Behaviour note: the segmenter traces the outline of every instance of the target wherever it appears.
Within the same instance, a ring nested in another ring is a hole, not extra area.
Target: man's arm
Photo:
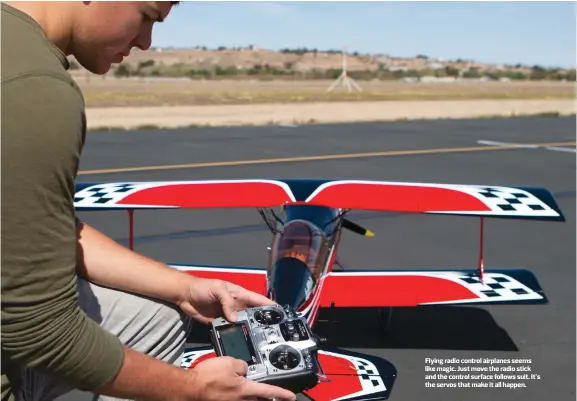
[[[146,400],[178,399],[192,399],[194,374],[128,349],[115,337],[85,315],[78,305],[76,282],[77,241],[73,201],[75,172],[78,166],[84,124],[82,98],[67,82],[52,76],[29,76],[2,83],[2,106],[1,110],[2,132],[2,267],[1,271],[2,299],[1,326],[3,371],[6,366],[17,368],[31,367],[46,372],[76,388],[116,396]]]
[[[188,299],[189,293],[194,277],[186,273],[170,268],[164,264],[138,254],[116,242],[96,229],[80,221],[77,226],[78,236],[78,274],[96,284],[163,300],[179,305]]]
[[[77,304],[76,271],[76,238],[73,199],[74,189],[74,175],[77,169],[83,141],[84,118],[82,98],[64,77],[31,74],[2,82],[2,228],[2,315],[1,328],[3,365],[37,368],[51,373],[83,389],[95,388],[111,381],[117,374],[123,362],[123,350],[119,339],[106,332],[84,314]]]
[[[110,383],[93,390],[94,393],[121,398],[151,401],[163,401],[167,400],[182,401],[194,400],[198,387],[195,382],[196,372],[188,371],[166,363],[125,347],[124,348],[124,363],[118,375]]]

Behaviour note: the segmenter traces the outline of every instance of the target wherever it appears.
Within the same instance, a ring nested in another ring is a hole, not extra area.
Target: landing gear
[[[390,335],[391,328],[393,309],[392,307],[386,307],[382,308],[378,308],[378,320],[380,329],[382,334],[386,335]]]

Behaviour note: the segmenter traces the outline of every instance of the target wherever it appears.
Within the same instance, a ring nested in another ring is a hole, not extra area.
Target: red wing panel
[[[335,208],[356,209],[367,209],[378,210],[385,209],[392,212],[414,212],[418,213],[432,211],[472,211],[483,212],[491,210],[487,205],[477,198],[467,193],[447,188],[421,186],[374,184],[349,183],[327,186],[307,203],[322,205]]]
[[[540,288],[534,284],[528,284],[534,280],[529,272],[523,271],[519,274],[508,274],[501,271],[485,271],[483,281],[471,271],[423,271],[417,272],[399,271],[368,271],[352,272],[331,272],[326,279],[320,301],[321,307],[329,307],[333,301],[335,307],[373,307],[396,306],[415,306],[427,304],[445,304],[517,302],[544,303],[546,299]]]
[[[126,208],[130,207],[139,208],[212,208],[275,207],[295,200],[288,185],[280,181],[270,180],[238,180],[232,181],[219,180],[213,181],[155,182],[113,183],[96,184],[82,189],[75,194],[75,208]]]
[[[266,269],[257,269],[215,266],[203,266],[181,265],[170,265],[170,267],[187,272],[192,275],[199,277],[211,279],[219,279],[233,283],[251,291],[261,294],[266,294],[267,284]]]
[[[539,188],[540,195],[515,187],[466,185],[413,183],[408,182],[364,181],[339,180],[321,184],[305,201],[309,204],[335,208],[415,213],[432,213],[483,216],[500,216],[542,218],[546,220],[565,220],[560,212],[546,202],[547,197],[554,206],[554,202],[548,191]]]

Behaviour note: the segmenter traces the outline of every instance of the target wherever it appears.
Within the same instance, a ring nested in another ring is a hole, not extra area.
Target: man
[[[2,4],[2,357],[2,400],[51,400],[73,388],[113,397],[144,400],[222,400],[295,399],[294,394],[283,389],[246,380],[247,363],[226,357],[209,360],[188,371],[178,367],[190,318],[205,323],[220,315],[234,321],[234,312],[255,305],[271,304],[267,298],[226,282],[201,279],[179,272],[121,246],[93,228],[76,220],[73,206],[74,184],[86,131],[84,103],[81,92],[69,74],[66,56],[73,55],[87,69],[96,74],[104,74],[135,47],[146,50],[150,47],[153,24],[165,20],[173,6],[172,2],[18,2]]]

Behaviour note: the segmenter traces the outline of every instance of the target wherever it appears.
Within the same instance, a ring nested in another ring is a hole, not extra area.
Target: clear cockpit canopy
[[[308,221],[300,220],[290,221],[285,227],[283,231],[279,236],[279,240],[277,250],[277,259],[290,257],[295,258],[301,261],[311,268],[316,267],[318,256],[321,252],[321,248],[323,244],[323,233],[318,228]]]
[[[277,302],[290,305],[297,308],[309,298],[316,285],[325,263],[328,247],[323,232],[313,224],[305,220],[294,220],[287,223],[277,235],[273,247],[271,264],[272,272],[272,284]]]

